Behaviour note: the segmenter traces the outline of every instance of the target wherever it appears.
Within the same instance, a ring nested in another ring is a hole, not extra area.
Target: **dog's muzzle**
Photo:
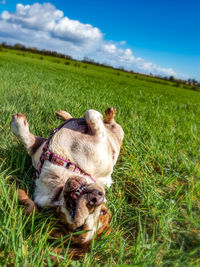
[[[70,214],[73,220],[76,212],[76,208],[83,194],[86,200],[86,205],[89,209],[92,208],[96,207],[100,205],[104,202],[104,192],[99,189],[98,189],[96,184],[92,184],[88,185],[85,179],[86,178],[78,177],[69,178],[65,185],[65,189],[64,198],[66,202],[66,207]]]

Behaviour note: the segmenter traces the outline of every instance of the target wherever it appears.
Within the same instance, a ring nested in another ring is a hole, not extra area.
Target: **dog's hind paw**
[[[116,108],[114,107],[109,107],[111,108],[107,108],[105,111],[106,117],[105,122],[107,122],[108,123],[113,121],[116,114]]]

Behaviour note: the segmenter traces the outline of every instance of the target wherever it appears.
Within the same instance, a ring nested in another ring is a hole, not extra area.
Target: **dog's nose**
[[[103,203],[104,199],[104,193],[96,189],[94,189],[92,190],[87,193],[88,205],[92,207],[97,206],[98,206]]]

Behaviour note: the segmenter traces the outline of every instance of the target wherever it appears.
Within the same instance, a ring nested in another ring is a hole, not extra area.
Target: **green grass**
[[[71,64],[65,65],[66,60],[59,59],[59,63],[53,58],[27,53],[16,55],[20,52],[7,50],[0,52],[0,168],[0,265],[33,266],[53,265],[50,261],[51,247],[63,247],[62,262],[59,266],[179,266],[200,266],[200,150],[200,93],[173,86],[173,83],[161,84],[154,82],[160,80],[139,75],[129,74],[110,69],[89,65],[83,68],[87,64],[80,63],[80,67],[74,67],[75,62],[67,60]],[[27,217],[22,214],[22,207],[17,203],[16,188],[25,188],[32,196],[35,173],[30,160],[23,147],[10,131],[10,120],[13,113],[21,112],[26,114],[32,132],[45,137],[49,135],[51,129],[59,125],[59,121],[55,119],[55,110],[62,109],[66,110],[76,117],[82,116],[86,110],[92,108],[102,112],[109,106],[116,106],[118,111],[116,119],[122,126],[125,132],[125,137],[120,156],[113,174],[114,183],[107,193],[107,204],[112,213],[112,232],[109,237],[104,236],[93,242],[91,251],[78,261],[71,260],[64,245],[70,242],[70,237],[58,240],[52,240],[50,229],[55,226],[55,220],[50,211],[44,211],[37,216]]]

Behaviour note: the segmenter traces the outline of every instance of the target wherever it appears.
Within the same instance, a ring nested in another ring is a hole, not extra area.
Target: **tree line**
[[[197,87],[200,87],[200,83],[196,79],[192,79],[190,78],[187,80],[178,79],[173,76],[169,76],[153,75],[152,73],[148,74],[139,73],[132,70],[130,71],[125,69],[123,66],[118,68],[112,66],[106,63],[101,63],[97,62],[93,59],[87,58],[89,57],[84,57],[82,61],[81,62],[98,66],[100,66],[117,70],[129,73],[142,75],[145,76],[150,77],[154,77],[163,80],[174,82],[174,85],[178,87],[182,84],[192,86],[191,90],[192,89],[196,91]],[[66,59],[70,60],[77,61],[76,59],[72,58],[72,56],[60,53],[56,51],[54,51],[43,49],[39,49],[35,47],[27,47],[21,43],[17,43],[13,45],[3,42],[0,44],[0,48],[5,48],[23,51],[39,54],[49,56]]]

